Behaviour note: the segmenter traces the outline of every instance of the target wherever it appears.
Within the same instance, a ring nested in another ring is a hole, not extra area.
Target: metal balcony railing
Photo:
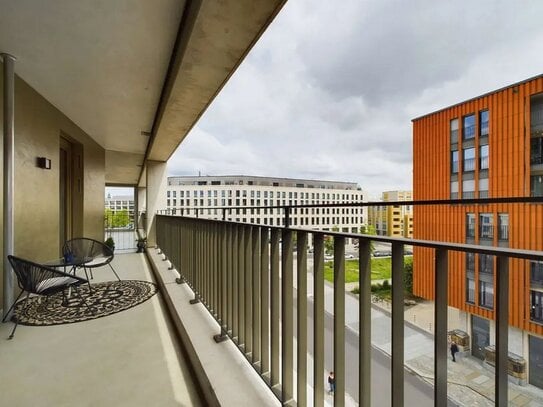
[[[333,368],[336,380],[334,405],[343,406],[347,390],[362,406],[371,406],[371,297],[370,262],[372,241],[390,243],[392,248],[392,318],[391,397],[393,406],[404,406],[404,246],[409,245],[432,250],[435,257],[435,294],[434,401],[436,406],[447,406],[447,369],[448,257],[450,252],[464,252],[495,256],[496,275],[493,293],[496,341],[495,405],[506,405],[508,398],[508,318],[510,257],[543,262],[543,252],[494,247],[303,229],[290,227],[289,216],[294,207],[283,207],[286,228],[191,217],[157,215],[156,229],[158,246],[194,292],[194,301],[202,302],[221,327],[215,340],[230,339],[284,404],[308,405],[307,385],[313,386],[313,406],[324,406],[325,342],[324,272],[325,238],[333,239],[334,306],[333,319]],[[359,251],[359,331],[358,354],[346,358],[345,325],[345,239],[357,239]],[[543,202],[543,198],[518,197],[481,200],[422,201],[343,204],[338,206],[415,205]],[[308,272],[313,276],[313,346],[308,350]],[[307,363],[309,350],[314,358],[312,383],[308,383]],[[346,363],[357,368],[358,378],[346,377]],[[308,239],[311,234],[314,252],[308,255]],[[297,338],[296,360],[294,358],[294,337]],[[308,269],[308,256],[313,257],[313,265]],[[293,255],[295,246],[297,255],[295,268]],[[224,218],[228,208],[222,208]],[[294,296],[294,278],[297,292]]]

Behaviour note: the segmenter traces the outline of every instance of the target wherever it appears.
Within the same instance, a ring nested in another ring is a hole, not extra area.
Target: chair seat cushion
[[[86,262],[85,261],[84,266],[87,267],[95,267],[107,264],[110,258],[106,256],[99,256],[101,257],[96,257],[91,260],[92,261]]]
[[[55,291],[65,288],[73,284],[78,282],[78,280],[70,277],[51,277],[53,278],[46,279],[42,281],[37,285],[36,289],[36,293],[41,293]]]

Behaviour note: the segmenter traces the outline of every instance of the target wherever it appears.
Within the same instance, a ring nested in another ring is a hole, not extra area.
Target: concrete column
[[[145,187],[139,186],[135,188],[135,199],[136,219],[135,224],[137,229],[143,229],[146,233],[146,221],[145,223],[146,214],[144,215],[141,213],[146,211],[146,194],[147,192]]]
[[[146,165],[147,166],[146,175],[146,227],[147,241],[149,246],[156,246],[156,223],[155,216],[158,210],[162,210],[166,209],[166,187],[167,181],[166,162],[148,161]]]
[[[13,302],[14,282],[14,276],[6,256],[14,253],[14,216],[13,212],[14,206],[14,125],[14,85],[15,81],[14,66],[15,58],[8,54],[2,53],[3,65],[3,172],[3,267],[3,312],[6,314]]]

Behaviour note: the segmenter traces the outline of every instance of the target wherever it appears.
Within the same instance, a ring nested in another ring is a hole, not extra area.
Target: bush
[[[113,252],[115,248],[115,244],[114,241],[112,237],[110,237],[104,242],[106,246],[110,247]]]

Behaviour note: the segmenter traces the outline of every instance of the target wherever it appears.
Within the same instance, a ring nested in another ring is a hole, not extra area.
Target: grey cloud
[[[376,196],[385,189],[411,189],[412,131],[410,119],[539,73],[543,64],[543,53],[539,52],[543,37],[540,17],[543,13],[543,1],[524,1],[521,8],[517,1],[408,1],[356,0],[337,2],[290,0],[169,162],[169,174],[246,174],[353,181]]]

